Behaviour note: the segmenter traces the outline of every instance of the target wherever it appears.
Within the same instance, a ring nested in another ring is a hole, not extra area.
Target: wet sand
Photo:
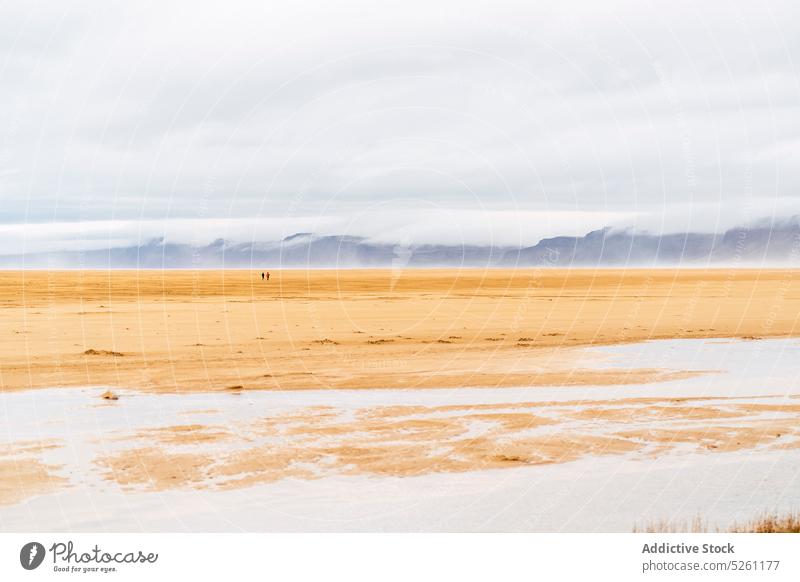
[[[800,404],[774,398],[758,400],[736,398],[642,398],[605,401],[546,403],[539,402],[474,405],[376,407],[357,411],[354,416],[332,407],[304,408],[290,414],[267,417],[240,424],[231,433],[215,426],[177,425],[120,435],[121,451],[95,459],[103,477],[124,487],[154,491],[191,487],[215,489],[237,488],[286,479],[319,479],[339,475],[381,477],[404,477],[566,463],[590,456],[636,454],[640,457],[667,455],[676,452],[729,452],[758,449],[765,451],[800,448]]]
[[[390,390],[349,390],[156,393],[119,389],[117,401],[101,398],[105,388],[49,389],[8,392],[1,397],[6,422],[0,425],[0,475],[0,529],[24,528],[78,530],[108,527],[125,531],[148,525],[155,530],[195,527],[205,530],[387,530],[622,531],[660,519],[691,520],[699,511],[715,527],[724,527],[770,508],[790,510],[798,504],[797,461],[800,452],[800,340],[669,340],[574,349],[570,360],[579,367],[624,372],[646,363],[690,371],[715,369],[719,372],[659,383],[545,387]]]
[[[36,495],[40,495],[55,491],[67,485],[69,480],[57,474],[62,469],[64,465],[47,464],[39,458],[44,451],[60,448],[61,444],[51,441],[19,441],[12,443],[3,443],[0,447],[0,505],[14,504]]]
[[[4,392],[47,387],[103,386],[162,392],[275,390],[610,385],[676,380],[686,371],[644,367],[617,372],[575,367],[566,348],[669,338],[756,338],[796,336],[800,330],[800,285],[797,271],[789,270],[410,270],[273,271],[270,282],[262,282],[258,271],[142,271],[0,272],[0,387]]]
[[[276,271],[268,284],[255,272],[0,272],[0,398],[6,421],[0,425],[0,528],[20,523],[31,508],[58,503],[66,523],[93,524],[81,506],[59,501],[100,495],[113,508],[117,502],[143,511],[168,494],[189,514],[205,507],[224,515],[237,514],[237,493],[270,504],[285,483],[303,485],[319,515],[335,513],[342,495],[336,484],[346,479],[356,510],[368,506],[389,516],[402,503],[428,503],[428,489],[412,484],[434,482],[454,493],[438,500],[446,507],[465,503],[464,529],[478,529],[482,519],[499,513],[491,503],[479,514],[470,509],[485,494],[472,488],[494,474],[516,475],[515,492],[532,476],[545,491],[565,475],[603,465],[611,480],[617,465],[647,481],[651,462],[679,481],[684,458],[699,472],[710,462],[723,464],[772,462],[782,480],[755,484],[734,474],[740,496],[760,491],[741,506],[757,510],[778,494],[786,505],[799,501],[789,490],[796,477],[791,468],[800,450],[800,378],[796,370],[800,308],[797,272],[731,270],[473,271]],[[504,521],[500,529],[553,529],[588,493],[578,492],[541,522]],[[639,510],[680,513],[685,495],[659,481],[649,484],[672,501]],[[390,529],[437,527],[423,514],[411,521],[381,521]],[[364,501],[356,492],[367,490],[382,482],[396,493]],[[613,522],[614,510],[606,508],[590,518],[598,528]],[[257,516],[246,512],[237,518],[266,530]],[[166,524],[169,515],[154,510],[151,523]],[[724,521],[737,515],[729,507],[716,515]],[[37,512],[43,528],[57,522]],[[329,499],[318,499],[319,491],[335,491]],[[268,511],[282,512],[283,501]]]

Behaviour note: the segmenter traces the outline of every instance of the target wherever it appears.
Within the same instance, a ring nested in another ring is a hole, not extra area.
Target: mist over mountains
[[[94,269],[163,268],[242,268],[267,269],[290,268],[423,268],[446,267],[617,267],[626,266],[633,267],[730,265],[739,266],[800,265],[800,219],[796,216],[781,222],[770,222],[733,228],[721,233],[692,233],[654,234],[607,227],[581,236],[562,236],[543,239],[534,246],[518,247],[481,245],[391,244],[372,241],[368,238],[344,235],[318,236],[312,233],[298,233],[278,241],[234,243],[219,239],[203,247],[155,239],[143,245],[96,250],[0,255],[0,268],[90,268]]]

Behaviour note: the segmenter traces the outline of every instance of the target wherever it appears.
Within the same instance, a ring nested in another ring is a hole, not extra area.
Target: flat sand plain
[[[329,389],[486,387],[636,383],[680,379],[682,372],[649,368],[626,370],[581,369],[571,365],[569,348],[667,338],[756,338],[796,336],[800,330],[800,270],[634,270],[347,270],[271,271],[271,281],[261,281],[260,270],[174,271],[0,271],[0,387],[4,392],[46,387],[108,386],[158,392]]]

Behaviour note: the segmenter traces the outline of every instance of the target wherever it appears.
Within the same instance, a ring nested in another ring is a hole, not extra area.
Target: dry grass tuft
[[[694,517],[691,521],[682,520],[674,521],[667,519],[662,519],[649,523],[642,527],[635,525],[633,529],[633,533],[705,533],[709,532],[707,522],[699,515]]]
[[[800,533],[800,512],[793,511],[788,514],[780,515],[773,513],[766,513],[755,519],[741,525],[734,523],[730,530],[731,532],[742,533]]]
[[[718,533],[722,531],[733,533],[800,533],[800,512],[794,511],[782,515],[766,512],[756,518],[741,524],[735,522],[726,530],[716,530]],[[633,533],[706,533],[710,532],[707,522],[701,516],[697,516],[690,521],[673,521],[664,519],[649,523],[642,527],[637,524],[633,529]]]

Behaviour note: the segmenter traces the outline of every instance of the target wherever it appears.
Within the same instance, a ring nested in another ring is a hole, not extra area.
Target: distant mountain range
[[[507,267],[626,266],[783,265],[800,265],[800,219],[795,217],[781,222],[734,228],[719,234],[705,233],[653,234],[621,229],[604,228],[578,237],[563,236],[544,239],[534,246],[523,248],[473,245],[393,245],[353,236],[318,236],[311,233],[298,233],[277,242],[231,243],[219,239],[205,247],[154,240],[144,245],[78,252],[67,251],[22,255],[0,255],[0,268],[248,268],[265,269],[311,267],[369,268],[374,267],[407,268],[420,267]]]
[[[720,234],[710,233],[682,233],[655,235],[644,232],[634,232],[607,228],[589,233],[581,237],[559,237],[544,239],[535,246],[509,252],[504,259],[505,263],[517,261],[522,265],[586,266],[607,265],[611,266],[630,265],[649,266],[725,264],[759,265],[763,264],[800,265],[800,220],[796,217],[782,222],[734,228]]]

